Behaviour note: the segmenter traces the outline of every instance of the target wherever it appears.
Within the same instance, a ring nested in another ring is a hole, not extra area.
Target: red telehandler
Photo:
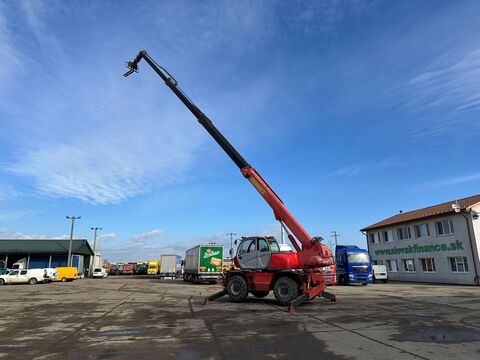
[[[228,294],[233,301],[238,302],[245,300],[249,292],[257,298],[266,297],[272,289],[279,304],[289,305],[289,311],[294,311],[296,306],[305,301],[310,300],[318,296],[322,296],[332,301],[336,300],[335,295],[325,292],[326,284],[323,277],[323,268],[332,264],[332,254],[328,246],[321,243],[322,237],[312,237],[300,224],[287,209],[280,198],[254,168],[246,161],[213,124],[211,120],[193,103],[179,87],[178,83],[168,71],[159,65],[144,51],[140,51],[133,61],[127,62],[128,71],[123,75],[126,77],[138,71],[138,64],[143,58],[173,92],[193,114],[199,122],[240,169],[241,173],[255,188],[272,209],[276,220],[280,222],[295,250],[288,252],[281,252],[275,239],[268,237],[244,237],[238,246],[236,255],[234,259],[235,265],[241,270],[231,270],[224,276],[222,291],[207,298],[207,302]]]

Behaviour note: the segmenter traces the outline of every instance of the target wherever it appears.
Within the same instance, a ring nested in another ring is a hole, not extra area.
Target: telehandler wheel
[[[226,288],[229,295],[233,302],[242,302],[247,298],[248,294],[248,290],[247,283],[246,279],[242,276],[238,275],[233,275],[235,276],[230,277],[227,284]]]
[[[277,301],[282,305],[287,305],[299,296],[299,287],[297,282],[290,277],[282,276],[275,281],[274,288],[274,294]]]
[[[254,297],[258,298],[262,298],[266,297],[269,293],[269,291],[251,291],[251,293]]]

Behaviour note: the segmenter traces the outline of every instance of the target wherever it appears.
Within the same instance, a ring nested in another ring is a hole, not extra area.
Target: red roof
[[[391,225],[408,222],[430,217],[439,216],[455,212],[451,205],[458,201],[461,210],[467,210],[474,205],[480,202],[480,194],[461,199],[455,200],[432,206],[407,212],[403,212],[395,215],[360,230],[365,231],[379,228]]]

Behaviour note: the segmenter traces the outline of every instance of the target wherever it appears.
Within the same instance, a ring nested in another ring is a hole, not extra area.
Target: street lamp
[[[230,250],[230,258],[233,258],[233,236],[238,235],[235,233],[228,233],[225,235],[230,236],[230,241],[231,245]]]
[[[69,220],[71,220],[71,227],[69,244],[68,257],[67,262],[67,266],[71,267],[72,265],[72,248],[73,238],[74,224],[75,220],[82,218],[80,217],[82,216],[75,217],[77,216],[67,216],[65,217]]]
[[[92,268],[94,264],[96,256],[96,245],[97,235],[97,231],[102,230],[102,228],[100,227],[91,227],[91,231],[92,229],[94,231],[94,235],[93,254],[93,261],[90,261],[90,265],[89,272],[91,278],[93,274]]]

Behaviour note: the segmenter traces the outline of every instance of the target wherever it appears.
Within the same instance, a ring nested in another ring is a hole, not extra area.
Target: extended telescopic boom
[[[248,179],[270,206],[274,212],[275,218],[288,228],[292,232],[295,237],[288,233],[288,237],[292,244],[298,252],[304,252],[301,257],[303,261],[303,266],[322,266],[331,264],[330,257],[331,253],[328,247],[320,244],[321,238],[316,237],[312,238],[308,233],[296,220],[273,190],[251,165],[250,167],[248,163],[219,131],[212,122],[188,97],[179,87],[178,83],[172,75],[165,69],[159,65],[148,55],[146,51],[140,51],[133,61],[127,62],[128,71],[123,75],[126,77],[138,71],[138,63],[143,59],[147,62],[158,75],[163,79],[166,84],[193,114],[207,131],[240,169],[244,177]],[[303,248],[300,247],[295,238],[300,242]]]

